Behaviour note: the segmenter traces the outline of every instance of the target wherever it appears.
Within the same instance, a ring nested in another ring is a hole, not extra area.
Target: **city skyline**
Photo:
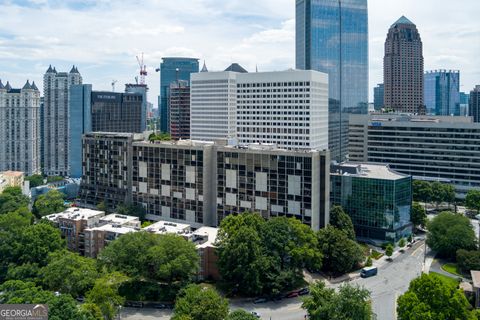
[[[144,51],[148,72],[149,100],[156,105],[159,88],[159,76],[154,70],[165,56],[188,56],[206,60],[208,70],[222,70],[232,62],[238,62],[252,72],[257,64],[259,71],[283,70],[295,67],[295,4],[293,0],[267,1],[253,5],[252,1],[231,1],[227,3],[211,0],[202,0],[180,3],[145,1],[140,5],[128,1],[120,3],[111,1],[36,1],[1,1],[0,13],[4,20],[4,29],[0,34],[0,79],[18,87],[27,79],[40,83],[43,73],[50,63],[62,70],[75,63],[81,69],[85,83],[92,83],[95,90],[110,90],[113,78],[122,83],[134,83],[139,68],[134,56]],[[382,81],[382,66],[383,46],[389,26],[403,14],[416,23],[424,41],[425,70],[436,69],[459,69],[462,75],[460,91],[469,92],[480,81],[480,66],[475,61],[475,53],[480,50],[480,41],[474,41],[480,31],[480,24],[475,18],[475,7],[480,8],[480,4],[472,0],[464,1],[463,6],[450,2],[427,0],[420,3],[410,0],[399,3],[392,1],[369,0],[369,62],[370,66],[369,89],[369,100],[373,101],[373,87]],[[38,21],[35,29],[19,21]]]

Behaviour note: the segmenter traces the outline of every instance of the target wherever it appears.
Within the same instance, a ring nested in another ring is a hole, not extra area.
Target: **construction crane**
[[[145,78],[147,75],[146,66],[144,63],[143,54],[142,52],[141,57],[140,59],[139,56],[136,56],[136,58],[140,68],[140,83],[141,85],[145,85]]]
[[[112,86],[112,92],[115,92],[115,84],[119,81],[115,80],[112,80],[111,84]]]

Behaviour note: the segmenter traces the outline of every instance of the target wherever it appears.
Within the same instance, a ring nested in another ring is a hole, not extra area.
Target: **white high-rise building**
[[[225,72],[202,72],[191,75],[191,138],[195,140],[238,139],[239,144],[250,144],[254,143],[273,144],[285,149],[313,149],[324,150],[328,149],[328,74],[310,70],[292,70],[277,72],[266,72],[246,73],[242,67],[229,67]]]
[[[34,82],[31,85],[28,80],[22,89],[13,89],[7,81],[5,87],[0,80],[0,171],[12,170],[21,171],[28,175],[34,174],[40,172],[40,131],[39,127],[40,107],[40,93]]]
[[[50,66],[44,75],[44,94],[43,131],[43,170],[46,175],[50,175],[69,176],[68,156],[69,144],[69,105],[70,87],[73,85],[82,84],[82,78],[77,68],[73,66],[69,73],[63,72],[58,72]]]

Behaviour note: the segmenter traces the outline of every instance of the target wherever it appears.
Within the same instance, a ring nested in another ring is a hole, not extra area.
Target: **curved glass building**
[[[368,110],[368,11],[367,0],[296,0],[296,69],[310,69],[327,73],[329,77],[329,144],[332,160],[342,161],[347,156],[348,140],[348,113],[357,113],[366,114]]]

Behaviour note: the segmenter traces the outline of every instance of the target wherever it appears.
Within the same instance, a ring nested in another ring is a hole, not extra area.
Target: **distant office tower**
[[[139,133],[143,132],[146,126],[145,119],[143,99],[143,95],[139,93],[123,93],[107,92],[93,91],[91,96],[92,106],[92,132],[118,132]]]
[[[70,132],[69,127],[69,104],[70,86],[82,83],[82,78],[77,68],[73,66],[69,73],[63,72],[58,72],[50,66],[44,75],[44,112],[43,110],[44,117],[43,152],[44,166],[43,170],[46,175],[54,175],[65,176],[69,175],[69,170],[68,163],[69,159],[68,155],[69,147],[68,145]]]
[[[159,70],[160,72],[160,86],[159,109],[161,121],[161,126],[159,129],[163,132],[170,132],[169,124],[168,120],[169,112],[168,100],[170,84],[175,81],[182,80],[190,81],[190,74],[199,72],[199,64],[198,59],[192,58],[168,57],[162,59]]]
[[[469,116],[472,116],[474,122],[480,122],[480,85],[478,85],[470,92],[469,101]]]
[[[39,129],[40,121],[40,93],[34,82],[31,85],[28,80],[22,89],[15,89],[10,86],[9,82],[4,86],[0,80],[0,171],[5,171],[10,170],[23,172],[27,175],[35,174],[41,172],[40,163],[40,133]]]
[[[460,116],[468,116],[469,102],[469,94],[462,92],[460,92]]]
[[[384,107],[393,109],[398,112],[403,112],[419,114],[425,114],[424,97],[424,63],[422,43],[419,33],[414,23],[403,16],[390,27],[385,44],[384,69]]]
[[[190,139],[190,87],[187,81],[180,80],[170,84],[169,96],[170,116],[169,114],[170,132],[172,139]]]
[[[197,140],[238,139],[239,144],[250,144],[254,143],[273,144],[285,149],[314,149],[323,150],[328,148],[328,82],[326,74],[310,70],[292,70],[280,72],[267,72],[247,73],[239,66],[226,69],[241,71],[207,72],[192,74],[191,101],[191,138]]]
[[[460,95],[459,91],[460,85],[460,73],[456,70],[436,70],[432,71],[426,71],[424,77],[424,100],[427,114],[434,115],[453,115],[457,116],[460,115]]]
[[[125,87],[125,93],[140,94],[142,95],[142,108],[141,119],[142,131],[146,130],[147,119],[148,107],[147,93],[149,89],[148,89],[147,85],[143,84],[126,84]],[[136,132],[138,131],[133,131]]]
[[[82,174],[82,135],[92,131],[91,103],[92,85],[90,84],[85,84],[81,85],[72,85],[70,89],[70,99],[69,103],[70,113],[70,131],[69,154],[69,158],[70,176],[73,178],[81,178]]]
[[[378,84],[377,87],[374,88],[374,110],[377,111],[381,110],[384,104],[384,85],[382,84]]]
[[[359,113],[366,114],[368,109],[368,19],[367,0],[296,0],[296,69],[309,69],[327,73],[329,77],[329,144],[332,160],[342,161],[346,156],[348,144],[348,113]]]

